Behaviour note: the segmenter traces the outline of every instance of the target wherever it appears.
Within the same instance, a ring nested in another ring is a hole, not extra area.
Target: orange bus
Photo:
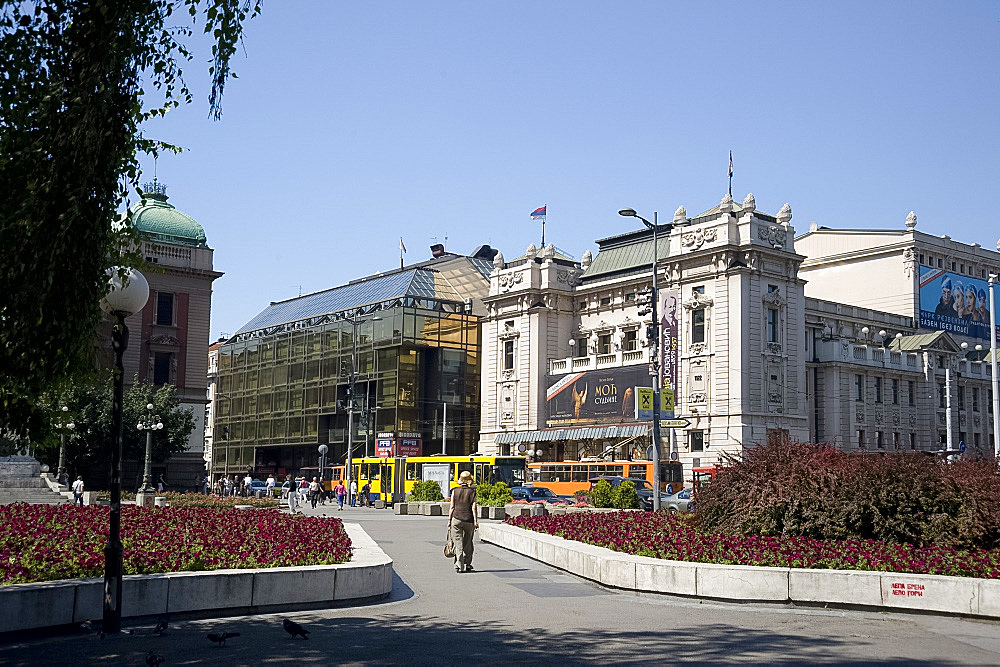
[[[619,476],[645,480],[652,485],[653,469],[651,461],[637,460],[635,461],[568,461],[527,463],[527,482],[535,486],[548,488],[558,495],[571,496],[577,491],[590,489],[590,478],[600,476]],[[661,490],[666,490],[667,484],[671,485],[674,492],[679,491],[683,486],[683,475],[681,463],[672,461],[661,461]]]

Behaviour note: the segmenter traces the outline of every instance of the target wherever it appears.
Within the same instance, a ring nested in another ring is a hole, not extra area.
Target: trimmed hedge
[[[922,545],[936,544],[950,547],[994,549],[1000,546],[1000,479],[996,460],[968,460],[950,464],[921,453],[847,453],[831,446],[790,442],[761,445],[746,450],[740,459],[720,468],[712,484],[697,493],[698,520],[702,529],[736,535],[807,537],[817,539],[858,539]]]
[[[430,480],[419,481],[414,484],[410,493],[407,498],[408,501],[427,501],[434,502],[443,500],[444,497],[438,482]]]

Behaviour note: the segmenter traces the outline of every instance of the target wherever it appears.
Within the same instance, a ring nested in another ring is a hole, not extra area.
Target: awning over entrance
[[[507,444],[527,442],[557,441],[599,439],[625,438],[646,435],[650,428],[650,424],[636,424],[638,425],[592,427],[536,430],[532,431],[506,432],[497,434],[495,440],[496,444]]]

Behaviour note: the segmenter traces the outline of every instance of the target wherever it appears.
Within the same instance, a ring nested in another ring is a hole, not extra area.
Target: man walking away
[[[358,489],[358,485],[356,480],[352,479],[350,482],[350,506],[355,507],[357,503]]]
[[[76,480],[72,483],[73,499],[73,504],[83,506],[84,483],[81,476],[77,476]]]
[[[478,508],[475,490],[471,487],[473,479],[470,471],[463,471],[459,477],[459,486],[453,490],[451,497],[451,505],[449,513],[449,520],[454,536],[456,550],[455,563],[455,572],[473,572],[472,561],[474,548],[473,543],[474,532],[478,529]]]
[[[298,500],[298,493],[295,487],[295,483],[291,476],[286,477],[290,483],[290,487],[287,496],[287,500],[290,514],[295,514],[297,510]]]
[[[361,502],[364,507],[369,507],[371,504],[370,496],[370,492],[371,486],[369,481],[366,481],[361,490]]]

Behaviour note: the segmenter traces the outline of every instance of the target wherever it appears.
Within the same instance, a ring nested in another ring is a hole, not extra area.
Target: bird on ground
[[[207,636],[208,639],[219,646],[224,646],[227,639],[240,636],[240,632],[218,632],[216,633],[209,633]]]
[[[156,654],[152,651],[149,651],[146,656],[145,661],[148,666],[153,667],[158,667],[165,662],[165,658],[161,655]]]
[[[166,630],[168,626],[168,617],[161,617],[158,622],[153,631],[154,636],[162,636]]]
[[[304,627],[297,623],[288,619],[283,619],[283,628],[293,639],[297,636],[300,636],[304,639],[308,639],[309,630],[305,629]]]

